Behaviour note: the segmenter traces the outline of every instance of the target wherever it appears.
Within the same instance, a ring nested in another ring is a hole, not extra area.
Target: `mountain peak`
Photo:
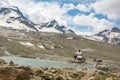
[[[52,20],[46,24],[46,26],[47,28],[59,26],[58,22],[54,19],[55,20]]]
[[[58,22],[54,19],[49,22],[53,23],[57,23]]]
[[[12,6],[8,7],[0,7],[0,23],[1,21],[0,26],[12,29],[15,29],[29,31],[34,31],[37,29],[35,28],[33,23],[23,16],[22,12],[16,7],[15,6]]]
[[[120,45],[120,29],[116,27],[114,27],[110,30],[108,29],[100,32],[94,36],[100,41],[105,42],[106,42],[114,44]]]
[[[111,32],[119,32],[120,34],[120,29],[116,27],[113,27],[111,30]]]
[[[53,32],[57,31],[55,32],[64,33],[75,34],[74,31],[73,32],[70,28],[69,30],[66,26],[62,25],[61,27],[55,19],[54,20],[50,20],[52,21],[46,23],[42,23],[41,26],[44,32],[44,28],[46,32],[47,31],[47,33],[50,29],[51,32],[51,29],[56,31]],[[46,31],[46,27],[47,29]]]
[[[110,30],[108,29],[106,29],[102,31],[95,35],[100,36],[104,36],[109,34],[110,32]]]

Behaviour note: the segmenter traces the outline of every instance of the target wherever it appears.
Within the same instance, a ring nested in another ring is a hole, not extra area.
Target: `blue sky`
[[[53,19],[57,20],[60,25],[64,25],[67,26],[73,30],[78,34],[92,34],[96,33],[105,29],[111,29],[112,27],[116,27],[120,28],[120,7],[119,9],[120,1],[118,0],[8,0],[10,4],[11,4],[18,7],[27,17],[35,23],[40,24],[38,23],[48,22]]]
[[[34,0],[37,2],[43,1],[41,2],[45,1],[52,2],[50,1],[55,2],[60,2],[64,4],[65,3],[72,3],[76,5],[77,4],[82,3],[95,2],[95,0]]]

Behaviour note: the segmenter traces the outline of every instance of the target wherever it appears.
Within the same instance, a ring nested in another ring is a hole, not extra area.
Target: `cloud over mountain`
[[[119,25],[120,14],[120,10],[119,5],[120,5],[120,1],[116,0],[90,0],[92,1],[86,0],[75,0],[74,2],[71,0],[67,1],[57,0],[46,0],[48,1],[41,0],[37,1],[39,0],[5,0],[1,1],[0,2],[1,5],[1,2],[4,4],[10,4],[18,7],[24,14],[28,18],[34,22],[34,23],[39,24],[41,23],[50,21],[54,19],[60,24],[58,25],[62,25],[69,26],[71,28],[76,29],[74,30],[78,33],[83,30],[80,28],[87,26],[91,28],[94,33],[98,32],[104,29],[109,29],[115,25]],[[72,15],[77,12],[76,10],[80,11],[75,15]],[[71,11],[71,12],[69,15],[68,12]],[[118,21],[118,23],[114,23],[117,21]],[[91,14],[94,14],[92,17]],[[84,29],[85,33],[87,32]],[[87,33],[89,33],[88,31]],[[96,16],[97,15],[99,16]],[[105,16],[107,17],[104,17]]]
[[[87,26],[92,27],[94,32],[98,32],[104,30],[104,29],[108,29],[112,27],[112,23],[107,20],[103,19],[99,19],[95,17],[94,16],[92,13],[91,14],[87,16],[85,15],[78,15],[74,17],[73,22],[76,24],[83,26]]]

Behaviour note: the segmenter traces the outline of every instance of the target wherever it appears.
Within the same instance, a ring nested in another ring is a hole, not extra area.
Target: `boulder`
[[[55,79],[58,80],[66,80],[66,78],[62,76],[59,76]]]
[[[30,80],[30,77],[26,70],[22,69],[24,68],[21,68],[17,67],[19,68],[15,67],[17,68],[13,67],[2,67],[4,68],[0,68],[0,80]]]
[[[0,59],[0,65],[7,64],[5,61],[5,60]]]
[[[10,66],[15,66],[14,62],[11,60],[9,63]]]

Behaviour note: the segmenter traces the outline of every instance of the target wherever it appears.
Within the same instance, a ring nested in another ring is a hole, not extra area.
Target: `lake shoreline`
[[[87,63],[77,64],[68,62],[67,60],[67,62],[63,61],[56,61],[41,59],[40,60],[38,59],[24,58],[20,57],[10,56],[3,56],[5,57],[0,57],[0,59],[2,59],[6,61],[8,64],[11,60],[12,61],[16,64],[23,66],[27,66],[40,67],[56,68],[69,68],[78,69],[82,69],[87,68],[89,70],[95,70],[95,67],[94,69],[93,64]]]
[[[104,79],[105,80],[111,79],[109,80],[118,80],[120,79],[119,75],[120,77],[120,74],[118,73],[114,73],[108,72],[110,73],[106,72],[97,70],[90,71],[87,69],[81,69],[81,70],[69,68],[61,68],[63,69],[57,68],[48,68],[38,67],[26,66],[22,66],[16,65],[12,62],[11,62],[8,64],[3,60],[0,59],[0,79],[3,80],[92,80],[90,79],[95,80],[99,79],[102,80]]]

